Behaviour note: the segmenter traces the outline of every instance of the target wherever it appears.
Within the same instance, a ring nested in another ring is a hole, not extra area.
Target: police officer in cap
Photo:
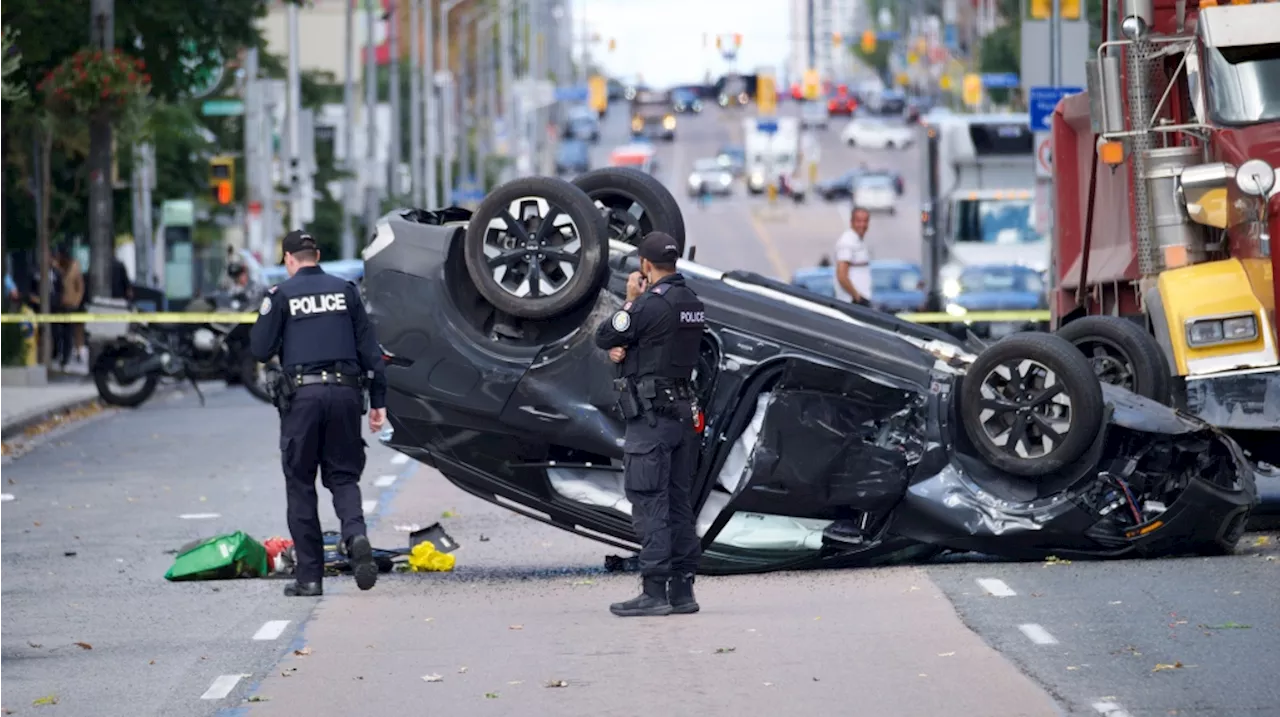
[[[311,235],[295,230],[284,237],[282,248],[289,279],[269,289],[260,306],[259,317],[251,331],[251,351],[257,360],[265,363],[279,353],[281,370],[272,390],[281,416],[281,449],[287,489],[287,519],[296,554],[296,581],[284,589],[288,596],[321,596],[324,565],[323,537],[317,507],[315,476],[318,467],[323,485],[332,493],[334,509],[341,523],[342,541],[358,588],[369,591],[376,583],[378,571],[367,536],[358,481],[365,465],[365,444],[359,433],[365,406],[362,389],[369,374],[369,429],[377,433],[385,421],[386,378],[382,356],[356,285],[324,272],[318,265],[320,253]]]
[[[596,342],[619,367],[619,406],[627,421],[625,439],[625,487],[642,547],[639,558],[643,589],[638,597],[611,605],[611,613],[624,617],[698,612],[699,607],[693,595],[694,576],[701,552],[692,510],[691,483],[698,447],[693,423],[696,408],[690,379],[697,362],[704,323],[704,306],[675,268],[680,254],[676,241],[664,232],[651,232],[640,244],[641,271],[630,274],[625,305],[597,329]]]

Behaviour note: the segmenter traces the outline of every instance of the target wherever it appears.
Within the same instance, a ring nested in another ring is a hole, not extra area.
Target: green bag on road
[[[186,549],[177,555],[174,563],[165,575],[166,580],[174,581],[228,579],[244,577],[258,578],[268,575],[268,556],[264,545],[242,532],[212,537]]]

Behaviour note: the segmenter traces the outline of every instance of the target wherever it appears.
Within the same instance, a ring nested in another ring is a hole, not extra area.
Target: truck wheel
[[[1033,477],[1054,473],[1082,457],[1095,441],[1102,426],[1104,407],[1101,388],[1088,361],[1068,342],[1052,334],[1022,333],[1003,338],[982,352],[968,369],[962,386],[959,407],[960,420],[977,451],[993,467],[1018,476]]]
[[[1086,316],[1066,324],[1056,334],[1075,345],[1091,363],[1095,374],[1101,382],[1119,386],[1144,397],[1166,404],[1171,401],[1171,378],[1163,351],[1154,338],[1144,329],[1128,319],[1112,316]]]

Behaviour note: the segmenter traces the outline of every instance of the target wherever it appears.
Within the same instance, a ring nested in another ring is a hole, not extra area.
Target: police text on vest
[[[345,293],[331,293],[290,298],[289,305],[291,315],[296,316],[300,314],[307,315],[343,311],[347,310]]]
[[[680,322],[688,324],[704,323],[704,311],[680,311]]]

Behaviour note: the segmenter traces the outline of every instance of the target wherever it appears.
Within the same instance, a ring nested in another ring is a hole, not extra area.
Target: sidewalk
[[[57,414],[83,407],[94,402],[99,397],[95,385],[82,379],[71,379],[62,381],[55,380],[45,386],[6,386],[0,389],[0,412],[2,416],[2,428],[0,434],[6,439],[21,433],[28,427],[40,423]]]

